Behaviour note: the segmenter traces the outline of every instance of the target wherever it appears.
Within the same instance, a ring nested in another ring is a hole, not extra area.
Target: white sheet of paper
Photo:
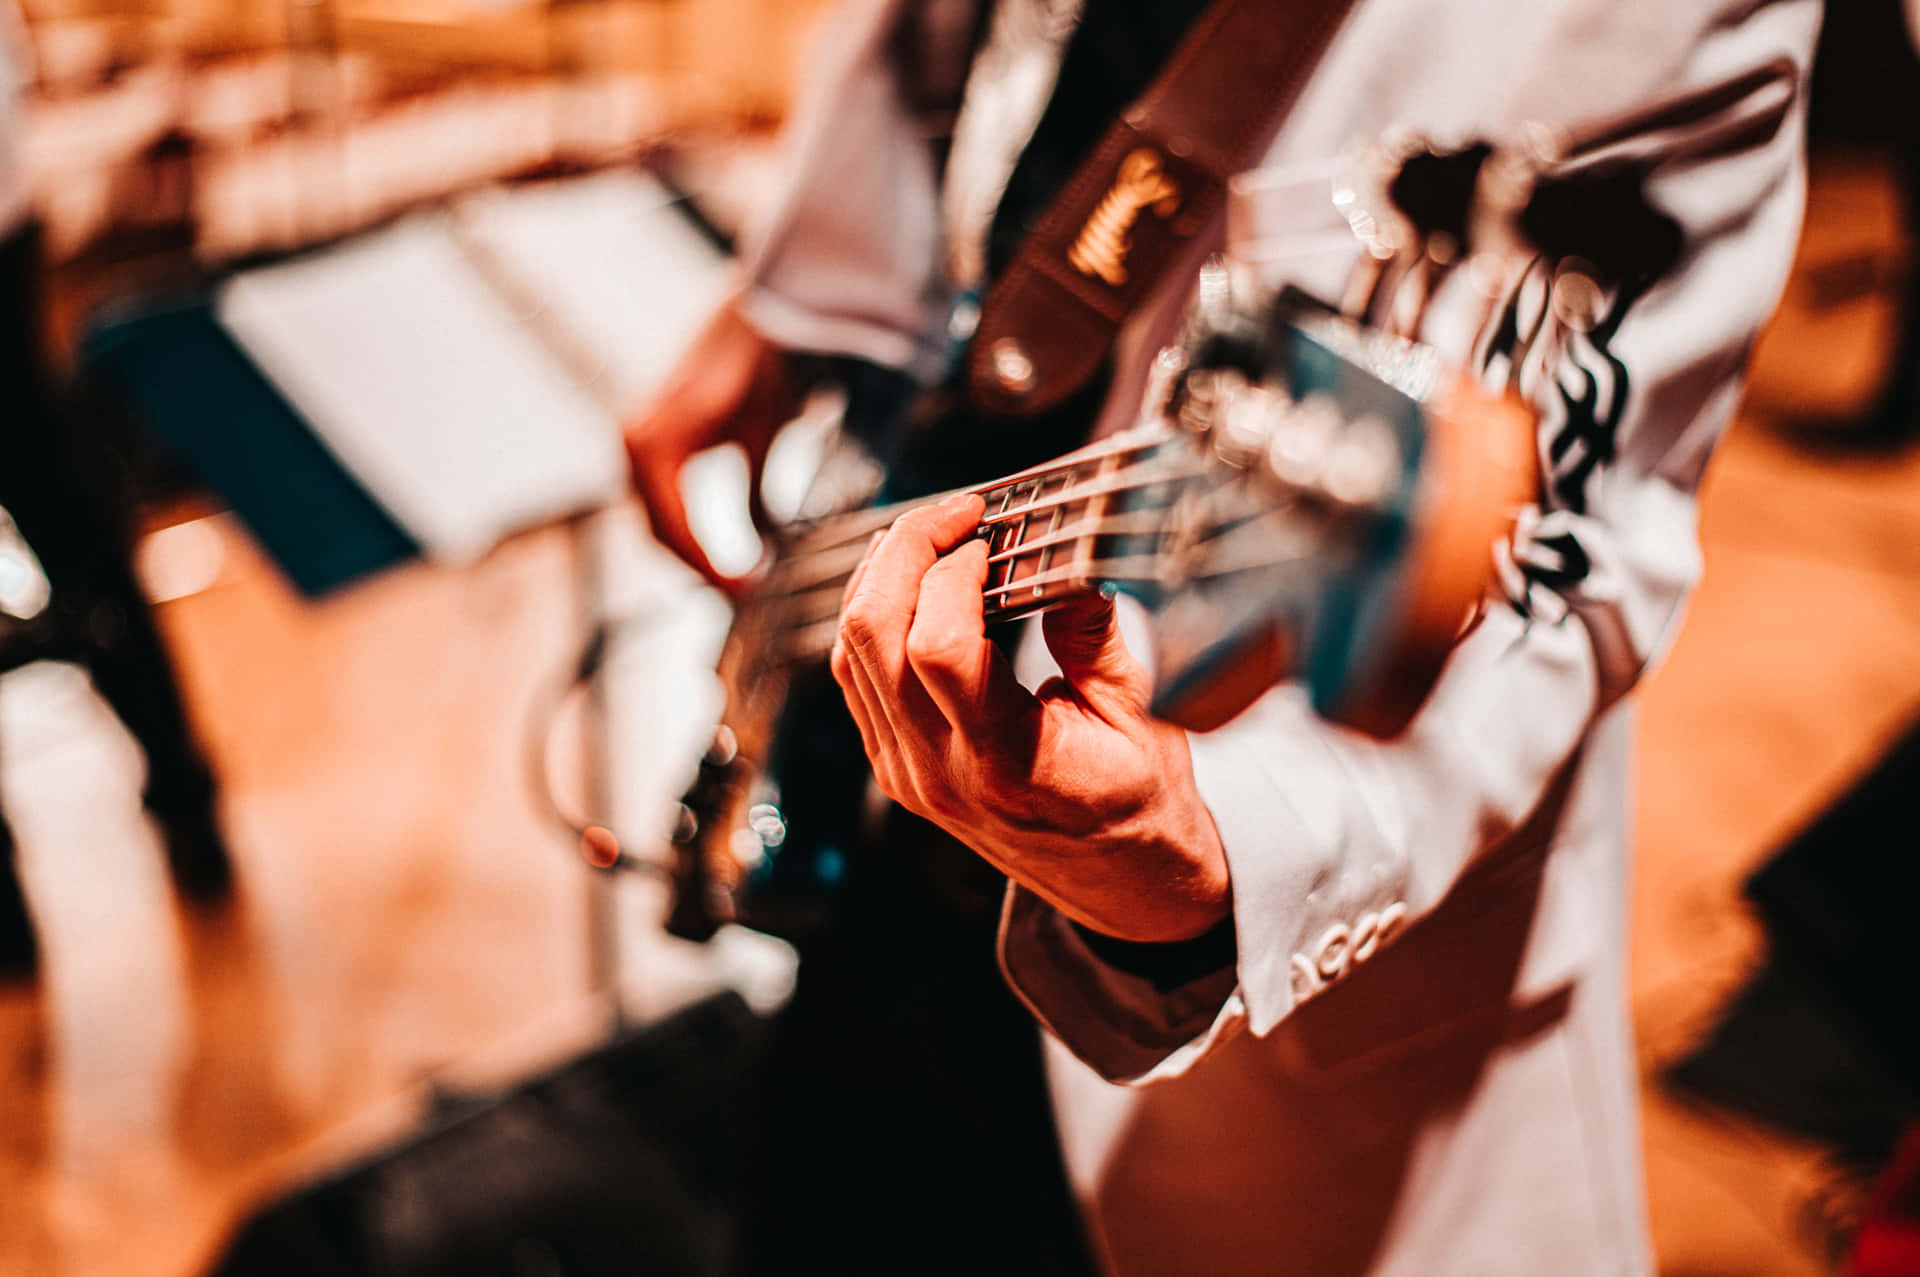
[[[477,259],[507,293],[540,309],[540,320],[577,355],[592,389],[611,410],[625,416],[653,396],[732,281],[730,261],[671,205],[670,191],[637,171],[614,171],[566,181],[484,191],[461,200],[453,212]]]
[[[215,305],[223,323],[353,475],[437,560],[470,561],[512,533],[620,499],[627,483],[617,430],[621,408],[656,388],[724,286],[725,260],[668,207],[665,191],[638,175],[612,175],[473,197],[450,212],[425,213],[311,256],[240,273],[225,285]]]

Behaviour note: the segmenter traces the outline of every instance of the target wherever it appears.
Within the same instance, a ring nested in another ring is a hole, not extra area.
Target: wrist
[[[1121,836],[1103,854],[1080,862],[1091,880],[1078,899],[1105,902],[1102,909],[1065,910],[1081,925],[1118,941],[1141,944],[1176,944],[1193,940],[1232,920],[1231,880],[1223,846],[1211,815],[1195,792],[1189,802],[1175,801],[1154,815],[1151,830],[1137,830]],[[1116,883],[1115,865],[1135,866]]]
[[[1237,965],[1237,933],[1230,913],[1202,934],[1182,941],[1143,942],[1119,940],[1078,923],[1071,924],[1082,942],[1092,954],[1106,964],[1149,982],[1162,995]]]

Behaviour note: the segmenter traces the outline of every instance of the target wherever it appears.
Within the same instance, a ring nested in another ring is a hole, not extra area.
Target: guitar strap
[[[1142,95],[1124,109],[1031,230],[988,294],[967,356],[966,379],[974,405],[991,416],[1019,419],[1042,415],[1083,389],[1095,377],[1126,320],[1154,292],[1220,208],[1230,176],[1256,164],[1260,151],[1295,100],[1354,2],[1349,0],[1214,0]]]

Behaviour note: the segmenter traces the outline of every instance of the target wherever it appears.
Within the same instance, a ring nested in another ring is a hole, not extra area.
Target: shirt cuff
[[[1300,1003],[1339,982],[1409,922],[1407,858],[1380,830],[1399,819],[1387,810],[1352,811],[1351,807],[1382,802],[1380,778],[1363,774],[1381,763],[1364,741],[1333,740],[1298,688],[1274,690],[1229,726],[1191,741],[1195,781],[1219,828],[1234,888],[1230,944],[1171,952],[1090,936],[1043,900],[1015,885],[1006,899],[1000,947],[1003,970],[1016,993],[1065,1046],[1109,1081],[1142,1081],[1182,1072],[1242,1026],[1264,1036]],[[1313,806],[1295,800],[1299,794],[1326,798]]]
[[[1038,1020],[1077,1056],[1109,1081],[1131,1082],[1178,1074],[1234,1033],[1243,1016],[1232,961],[1187,974],[1191,977],[1168,988],[1170,968],[1144,973],[1134,970],[1144,960],[1136,951],[1152,947],[1098,938],[1089,943],[1089,934],[1038,896],[1015,884],[1009,887],[1003,910],[999,942],[1000,963],[1009,984]],[[1123,956],[1124,966],[1102,957],[1102,951]],[[1190,961],[1200,950],[1189,950],[1183,957]],[[1217,946],[1218,938],[1202,937]]]

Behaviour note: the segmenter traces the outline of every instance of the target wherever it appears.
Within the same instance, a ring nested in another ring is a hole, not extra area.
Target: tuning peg
[[[1243,382],[1226,395],[1216,414],[1217,428],[1214,434],[1214,451],[1221,461],[1236,468],[1244,468],[1256,462],[1267,449],[1277,426],[1288,414],[1294,403],[1282,388],[1271,382],[1252,384]]]
[[[1396,432],[1379,416],[1363,416],[1342,430],[1327,455],[1319,486],[1324,495],[1339,505],[1356,509],[1374,509],[1383,505],[1398,488],[1405,461]]]
[[[1182,430],[1195,437],[1203,437],[1212,433],[1226,404],[1238,390],[1246,385],[1246,376],[1236,368],[1201,365],[1191,369],[1181,378],[1175,422]]]
[[[1307,397],[1274,426],[1267,450],[1267,466],[1270,474],[1286,487],[1309,492],[1318,486],[1335,438],[1342,428],[1343,416],[1337,404],[1327,395],[1315,394]]]
[[[1181,345],[1169,345],[1161,348],[1150,366],[1141,401],[1141,420],[1172,420],[1178,422],[1178,400],[1181,378],[1188,368],[1188,359],[1185,347]]]
[[[738,758],[738,740],[732,729],[723,723],[717,727],[714,737],[702,759],[702,766],[718,769],[728,767]]]

